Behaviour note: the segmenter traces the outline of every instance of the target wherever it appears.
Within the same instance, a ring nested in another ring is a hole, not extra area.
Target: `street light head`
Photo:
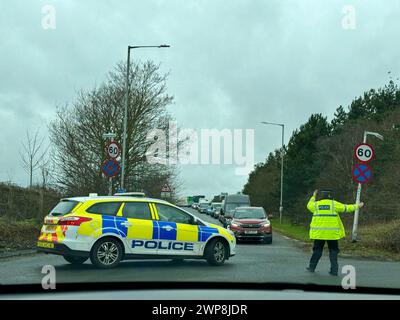
[[[381,140],[384,140],[384,137],[380,134],[376,132],[374,132],[366,131],[367,136],[368,135],[372,135]]]
[[[279,123],[267,122],[263,121],[259,123],[269,125],[275,125],[282,126],[283,128],[284,124]]]
[[[160,45],[132,45],[134,46],[130,45],[128,47],[129,51],[130,49],[147,48],[169,48],[170,46],[171,45],[162,44]]]

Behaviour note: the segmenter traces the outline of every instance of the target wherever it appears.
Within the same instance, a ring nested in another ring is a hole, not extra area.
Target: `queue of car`
[[[198,210],[199,213],[205,214],[220,221],[224,228],[232,231],[237,241],[251,240],[258,241],[269,244],[272,243],[272,227],[269,218],[273,216],[268,216],[263,207],[251,207],[249,196],[242,194],[233,194],[231,195],[226,195],[222,201],[223,202],[213,202],[203,201],[199,203],[194,203],[191,207]]]

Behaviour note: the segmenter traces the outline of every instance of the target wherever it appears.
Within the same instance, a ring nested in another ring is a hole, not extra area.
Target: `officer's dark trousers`
[[[310,269],[315,270],[316,267],[322,255],[324,246],[325,245],[325,241],[328,243],[329,252],[329,256],[331,264],[331,272],[337,274],[338,270],[338,264],[337,259],[339,251],[338,242],[338,240],[315,240],[314,239],[313,252],[312,256],[310,260],[310,266],[309,264]]]

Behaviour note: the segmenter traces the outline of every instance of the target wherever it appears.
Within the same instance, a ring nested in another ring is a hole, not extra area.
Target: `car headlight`
[[[269,227],[270,226],[270,222],[263,222],[261,225],[264,227]]]
[[[237,227],[240,227],[240,224],[233,222],[232,221],[231,226]]]

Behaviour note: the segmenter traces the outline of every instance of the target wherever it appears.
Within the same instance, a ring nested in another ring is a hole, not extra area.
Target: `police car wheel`
[[[223,264],[225,261],[227,257],[227,251],[225,243],[222,240],[218,239],[212,239],[205,249],[205,257],[206,259],[209,264],[218,266]]]
[[[68,256],[63,256],[64,259],[68,262],[74,265],[79,265],[84,263],[88,258],[86,257],[69,256]]]
[[[90,259],[93,264],[98,267],[103,269],[112,268],[118,265],[121,260],[123,256],[123,249],[121,244],[117,240],[110,238],[105,238],[98,241],[93,247],[90,254]]]

